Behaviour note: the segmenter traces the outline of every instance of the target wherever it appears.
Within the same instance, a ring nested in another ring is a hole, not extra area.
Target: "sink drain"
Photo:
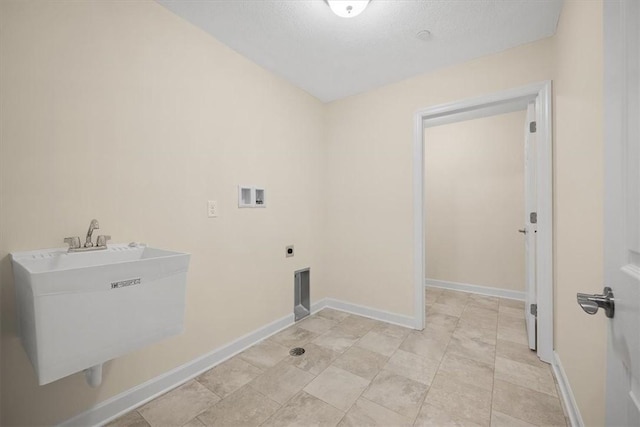
[[[291,349],[289,353],[292,356],[300,356],[305,353],[305,349],[301,347],[298,347]]]

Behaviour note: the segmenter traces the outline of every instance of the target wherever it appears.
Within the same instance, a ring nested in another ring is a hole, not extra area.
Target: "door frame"
[[[424,121],[440,122],[449,121],[453,122],[485,115],[487,110],[498,114],[510,104],[521,102],[536,101],[537,141],[536,171],[538,220],[536,255],[537,297],[537,318],[538,358],[551,364],[553,360],[553,169],[552,142],[552,82],[548,80],[521,87],[421,109],[415,113],[414,120],[413,164],[413,191],[414,243],[413,247],[414,283],[414,320],[416,329],[425,329],[425,248],[424,221],[425,217],[424,196]]]

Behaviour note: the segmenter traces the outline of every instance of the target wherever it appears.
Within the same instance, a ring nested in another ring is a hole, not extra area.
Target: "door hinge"
[[[530,307],[530,311],[531,315],[538,317],[537,316],[537,304],[531,304]]]
[[[535,121],[533,121],[529,123],[529,129],[530,133],[536,133],[537,129],[537,122]]]

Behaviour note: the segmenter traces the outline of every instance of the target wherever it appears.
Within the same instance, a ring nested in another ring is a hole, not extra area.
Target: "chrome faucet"
[[[86,248],[90,248],[94,246],[92,242],[92,236],[93,232],[95,229],[99,229],[99,224],[97,220],[96,219],[92,219],[86,236],[86,240],[84,246]]]
[[[72,237],[68,237],[64,239],[64,242],[69,244],[68,252],[80,252],[87,251],[100,250],[107,249],[107,241],[111,239],[111,237],[107,235],[100,235],[97,237],[97,241],[95,245],[93,244],[92,239],[92,235],[95,229],[99,229],[99,224],[97,220],[93,219],[90,224],[86,237],[85,245],[81,247],[80,238],[76,236]]]

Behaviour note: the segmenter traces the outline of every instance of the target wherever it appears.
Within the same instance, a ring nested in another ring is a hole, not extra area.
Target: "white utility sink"
[[[100,375],[102,363],[183,331],[185,304],[186,277],[190,254],[152,248],[137,244],[109,244],[107,249],[88,252],[68,253],[67,249],[48,249],[11,254],[18,303],[20,332],[23,344],[37,374],[39,384],[43,385],[74,373],[91,368]],[[87,379],[94,386],[99,384],[101,377],[90,379],[88,374]]]

